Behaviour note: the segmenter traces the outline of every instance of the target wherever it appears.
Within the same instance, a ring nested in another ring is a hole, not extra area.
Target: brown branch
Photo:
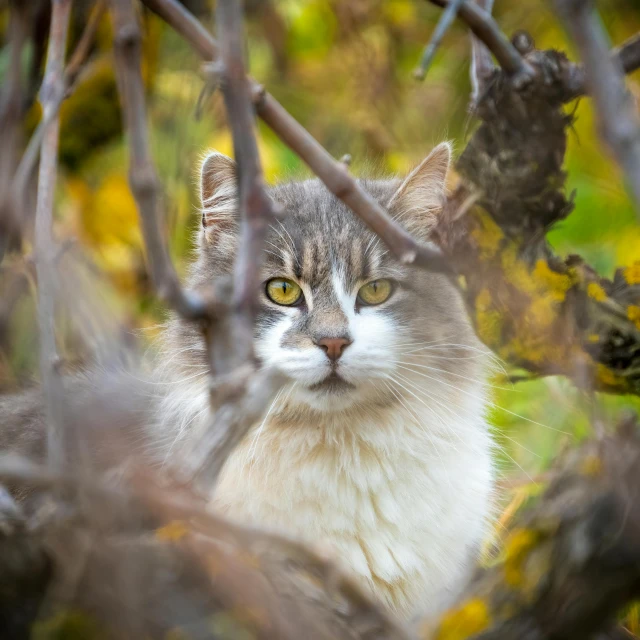
[[[79,41],[68,63],[64,73],[62,82],[53,88],[50,111],[43,116],[29,142],[15,174],[14,185],[13,189],[15,201],[19,203],[24,203],[26,199],[26,190],[40,152],[43,138],[54,117],[56,117],[64,100],[75,87],[94,40],[101,19],[106,8],[106,0],[98,0],[92,11]]]
[[[387,213],[348,173],[344,165],[338,162],[271,96],[257,82],[249,80],[254,103],[259,116],[311,169],[336,197],[340,199],[373,230],[400,261],[436,271],[449,272],[449,267],[439,251],[417,243],[401,226],[391,219]],[[142,0],[146,5],[160,16],[182,35],[205,60],[212,61],[218,57],[218,45],[197,20],[176,0]]]
[[[133,5],[131,0],[111,0],[113,12],[116,72],[123,109],[125,125],[130,141],[130,160],[129,179],[132,191],[137,202],[152,280],[160,298],[185,318],[194,320],[206,318],[212,307],[199,295],[182,289],[170,258],[159,220],[159,183],[149,149],[145,99],[141,70],[141,35]]]
[[[233,368],[253,360],[253,331],[258,308],[258,293],[261,281],[261,268],[264,256],[263,246],[267,230],[275,218],[272,202],[266,193],[255,135],[255,119],[250,89],[245,70],[242,6],[238,0],[219,0],[216,6],[216,20],[219,40],[223,95],[232,132],[235,158],[238,166],[238,190],[241,230],[240,247],[234,266],[233,306],[234,312],[232,344],[234,357]]]
[[[444,36],[455,20],[461,5],[465,0],[451,0],[441,16],[429,42],[425,47],[421,55],[420,65],[414,72],[414,77],[419,80],[424,80],[437,50]]]
[[[73,446],[71,434],[67,433],[62,415],[63,407],[63,384],[58,372],[59,359],[56,342],[55,327],[56,308],[55,297],[56,284],[55,246],[53,234],[53,210],[57,171],[59,120],[57,113],[50,115],[54,108],[55,88],[62,83],[64,59],[72,0],[54,0],[52,7],[51,24],[44,80],[40,92],[40,97],[43,107],[44,118],[51,118],[51,123],[43,138],[39,171],[35,229],[35,252],[38,283],[38,320],[40,339],[40,369],[43,389],[46,400],[46,411],[48,443],[47,447],[49,462],[54,469],[61,469]]]
[[[640,68],[640,34],[637,34],[612,51],[613,57],[617,59],[625,74],[631,73]]]
[[[625,74],[629,74],[640,68],[640,34],[637,34],[612,51],[611,55],[614,64],[622,68]],[[572,100],[588,93],[585,69],[579,65],[575,65],[566,81],[568,93],[567,101]]]
[[[460,7],[458,13],[459,18],[464,21],[471,30],[487,47],[493,53],[503,70],[510,75],[516,88],[527,83],[532,77],[534,73],[532,68],[502,32],[489,13],[480,8],[470,0],[466,0]],[[447,8],[451,0],[427,0],[431,3],[443,8]]]
[[[609,53],[609,41],[592,0],[555,0],[558,10],[577,45],[584,63],[586,85],[595,103],[600,135],[608,145],[624,172],[628,189],[635,202],[638,215],[640,215],[640,119],[637,113],[634,99],[626,88],[620,57],[612,58]],[[632,43],[631,50],[635,51],[637,44]]]
[[[494,73],[495,67],[488,49],[478,37],[471,33],[472,55],[470,70],[470,76],[472,89],[470,101],[472,108],[477,104],[485,90],[487,83]],[[474,0],[487,14],[491,15],[494,0]]]

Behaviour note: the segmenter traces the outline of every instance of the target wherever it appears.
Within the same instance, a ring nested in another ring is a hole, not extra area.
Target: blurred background
[[[462,150],[476,123],[467,114],[469,89],[469,44],[466,30],[458,23],[449,31],[424,82],[413,80],[412,72],[442,12],[422,0],[247,0],[250,69],[252,74],[336,157],[351,153],[354,174],[404,174],[442,140],[453,140],[456,150]],[[60,147],[61,163],[57,194],[56,227],[58,237],[77,241],[105,276],[110,305],[124,325],[144,342],[153,339],[165,313],[155,300],[147,279],[135,205],[127,184],[127,149],[123,136],[112,62],[110,22],[106,16],[101,22],[96,43],[75,93],[63,104]],[[199,60],[181,39],[152,15],[144,12],[144,76],[148,94],[152,147],[164,190],[164,209],[172,254],[180,272],[184,272],[199,222],[198,164],[209,148],[231,154],[231,142],[219,94],[205,100],[198,114],[196,107],[203,84]],[[592,416],[606,418],[624,407],[640,407],[637,399],[613,397],[589,398],[563,380],[551,378],[514,384],[497,374],[491,418],[496,430],[505,509],[500,523],[505,524],[515,509],[539,490],[551,459],[561,450],[589,434]],[[567,106],[577,114],[567,153],[568,191],[576,190],[576,211],[548,236],[558,254],[579,253],[604,275],[612,275],[614,268],[640,259],[640,231],[619,173],[596,136],[590,100]],[[37,336],[30,274],[26,293],[0,328],[0,388],[9,389],[34,379],[37,368]],[[542,0],[496,1],[495,16],[508,36],[523,28],[533,36],[537,46],[574,52],[548,2]],[[268,182],[309,176],[305,166],[261,124],[258,141]],[[614,45],[640,30],[639,0],[602,0],[598,5]],[[28,140],[42,114],[34,98],[42,78],[45,39],[39,47],[29,46],[22,61],[28,88],[23,121],[24,140]],[[7,7],[0,9],[0,81],[4,82],[9,66]],[[185,0],[185,4],[212,28],[210,0]],[[80,2],[74,14],[70,51],[82,32],[88,9]],[[47,1],[33,14],[32,27],[46,34],[49,18]],[[9,270],[23,268],[11,257],[3,264],[1,291],[7,293]],[[627,78],[631,90],[640,101],[640,72]]]

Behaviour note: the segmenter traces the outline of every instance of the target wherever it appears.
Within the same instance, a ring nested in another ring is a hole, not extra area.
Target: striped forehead
[[[300,183],[290,183],[286,189],[273,189],[273,196],[284,208],[286,213],[282,220],[273,223],[267,237],[267,267],[270,273],[293,277],[307,284],[313,289],[329,286],[335,273],[339,273],[346,287],[352,287],[357,282],[368,278],[379,263],[383,252],[374,235],[338,200],[315,182],[308,181]]]

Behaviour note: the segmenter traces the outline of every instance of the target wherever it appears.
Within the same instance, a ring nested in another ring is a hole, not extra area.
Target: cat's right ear
[[[236,163],[230,158],[215,151],[208,154],[202,164],[200,175],[202,214],[202,225],[206,232],[219,225],[226,226],[234,222],[238,205],[237,196]]]

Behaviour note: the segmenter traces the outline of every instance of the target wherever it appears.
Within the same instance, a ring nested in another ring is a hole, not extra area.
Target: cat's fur
[[[269,229],[263,279],[283,276],[299,282],[305,297],[303,306],[282,308],[262,296],[255,343],[260,360],[285,372],[292,380],[275,399],[265,419],[256,425],[228,461],[211,501],[214,509],[240,521],[299,536],[308,541],[331,547],[341,561],[393,609],[406,617],[416,610],[435,611],[451,598],[467,576],[487,527],[492,490],[491,440],[485,420],[485,359],[455,288],[442,276],[399,264],[376,237],[316,179],[279,185],[269,195],[285,209],[286,215]],[[208,407],[205,359],[201,337],[192,326],[175,319],[167,332],[165,369],[173,379],[160,403],[156,424],[160,448],[168,460],[204,426]],[[217,276],[230,272],[238,238],[234,166],[230,159],[214,153],[205,160],[202,170],[203,226],[189,280],[191,286],[205,286]],[[363,181],[361,185],[414,234],[426,242],[442,202],[451,150],[442,144],[404,181]],[[358,306],[355,294],[364,283],[378,278],[392,278],[398,286],[387,302],[375,307]],[[317,341],[341,336],[352,341],[334,368]],[[333,372],[349,383],[323,382]]]

